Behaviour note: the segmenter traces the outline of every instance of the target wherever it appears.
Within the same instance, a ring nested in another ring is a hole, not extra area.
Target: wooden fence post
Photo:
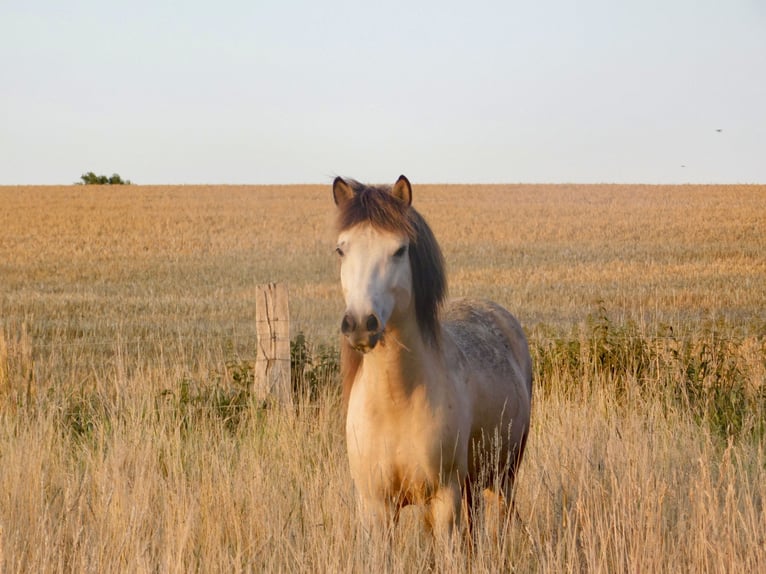
[[[282,404],[292,403],[291,381],[289,315],[287,286],[283,284],[270,283],[256,286],[256,313],[257,351],[255,367],[255,384],[254,395],[259,401],[272,397]]]

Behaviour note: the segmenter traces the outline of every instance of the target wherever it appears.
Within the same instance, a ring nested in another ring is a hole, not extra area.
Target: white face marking
[[[368,224],[359,224],[341,233],[338,238],[337,249],[341,257],[341,282],[346,304],[346,313],[351,314],[359,324],[364,325],[366,318],[372,314],[376,316],[380,322],[379,331],[383,331],[396,310],[403,311],[409,307],[411,296],[411,274],[408,251],[408,239],[400,235],[379,230]]]

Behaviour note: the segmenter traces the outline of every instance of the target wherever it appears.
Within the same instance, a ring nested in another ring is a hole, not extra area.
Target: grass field
[[[414,204],[431,224],[446,256],[451,294],[492,297],[518,315],[529,336],[536,367],[532,433],[517,485],[517,515],[501,538],[478,534],[474,551],[434,559],[413,512],[407,510],[392,548],[368,542],[358,529],[353,489],[347,469],[334,349],[343,305],[334,254],[333,205],[329,186],[0,187],[0,572],[234,572],[238,571],[413,572],[434,568],[480,572],[756,572],[766,564],[766,186],[414,186]],[[303,333],[308,355],[299,366],[296,409],[265,408],[249,398],[255,342],[254,286],[271,280],[288,283],[293,336]]]

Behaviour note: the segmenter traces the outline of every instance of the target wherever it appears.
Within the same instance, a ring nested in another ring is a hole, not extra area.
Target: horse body
[[[450,372],[463,383],[464,391],[471,399],[469,410],[472,419],[471,426],[468,474],[469,480],[481,486],[490,487],[497,477],[491,472],[485,472],[485,476],[479,476],[482,465],[493,462],[496,469],[508,473],[508,480],[502,483],[506,498],[525,445],[530,419],[532,384],[532,366],[525,335],[519,323],[507,310],[490,301],[475,301],[462,299],[449,303],[444,314],[444,329],[449,335],[453,351],[444,351]]]
[[[336,179],[333,190],[340,212],[338,250],[342,257],[341,280],[347,307],[342,323],[342,364],[347,405],[346,434],[350,469],[358,494],[362,516],[371,525],[386,525],[406,504],[425,504],[427,522],[439,536],[451,532],[460,517],[463,496],[470,502],[471,485],[502,490],[498,493],[508,501],[516,467],[521,459],[528,431],[531,396],[531,361],[524,333],[515,318],[503,308],[489,301],[456,300],[441,309],[446,289],[441,252],[425,222],[411,206],[411,187],[403,176],[391,189],[372,188]]]

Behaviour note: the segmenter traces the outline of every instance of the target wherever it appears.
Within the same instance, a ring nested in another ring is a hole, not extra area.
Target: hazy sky
[[[372,182],[392,182],[401,172],[416,182],[525,182],[766,183],[766,2],[759,0],[416,1],[357,2],[334,0],[208,1],[0,0],[0,184],[68,184],[88,170],[109,175],[115,172],[138,183],[282,183],[327,182],[337,174]]]

